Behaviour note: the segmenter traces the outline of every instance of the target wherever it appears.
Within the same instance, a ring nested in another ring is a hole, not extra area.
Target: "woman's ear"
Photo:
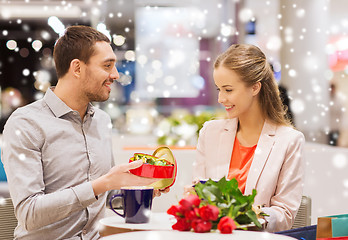
[[[252,87],[253,96],[255,96],[260,92],[261,86],[262,85],[261,82],[256,82],[258,83],[255,83]]]
[[[69,71],[71,71],[71,72],[76,78],[80,78],[81,74],[81,63],[79,59],[73,59],[70,63],[70,67]]]

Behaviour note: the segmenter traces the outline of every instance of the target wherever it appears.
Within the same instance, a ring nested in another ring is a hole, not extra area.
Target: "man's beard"
[[[103,102],[107,100],[108,100],[110,95],[109,94],[106,96],[102,96],[104,95],[88,92],[87,91],[86,95],[90,102]]]
[[[89,102],[103,102],[109,99],[110,94],[109,94],[106,96],[103,95],[102,92],[103,94],[102,88],[103,90],[104,84],[108,81],[106,79],[102,84],[101,89],[97,89],[100,90],[102,90],[97,92],[93,88],[91,92],[91,90],[87,88],[85,92],[87,99],[88,97]],[[93,81],[93,78],[87,77],[89,78],[85,79],[85,86],[89,86]],[[93,74],[87,70],[87,76],[93,76]]]

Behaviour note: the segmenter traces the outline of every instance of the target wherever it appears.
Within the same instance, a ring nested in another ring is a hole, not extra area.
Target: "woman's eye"
[[[218,88],[215,90],[220,91],[220,89]]]
[[[232,92],[232,90],[231,89],[227,89],[224,91],[228,92]]]

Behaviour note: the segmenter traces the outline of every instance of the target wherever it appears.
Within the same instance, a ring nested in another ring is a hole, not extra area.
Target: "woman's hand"
[[[168,188],[160,189],[155,189],[154,192],[153,196],[156,197],[162,196],[160,195],[163,193],[168,193],[170,190],[169,186]]]
[[[196,194],[194,187],[194,185],[187,185],[185,186],[184,187],[184,197],[192,194]]]

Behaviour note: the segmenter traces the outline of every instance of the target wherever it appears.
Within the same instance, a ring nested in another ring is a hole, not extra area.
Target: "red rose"
[[[173,225],[172,224],[172,229],[174,230],[185,231],[189,231],[191,228],[191,222],[184,218],[177,218],[177,222]]]
[[[195,207],[198,207],[200,203],[200,200],[198,196],[193,194],[191,195],[190,195],[180,200],[179,203],[185,210],[187,210],[191,209]]]
[[[198,218],[197,212],[196,209],[192,209],[194,210],[189,210],[185,212],[185,217],[186,219],[191,221],[197,218]]]
[[[219,208],[213,205],[207,205],[205,206],[201,206],[203,207],[199,208],[199,214],[202,219],[207,221],[211,220],[213,221],[217,220],[219,213]]]
[[[183,217],[185,213],[183,207],[180,205],[173,205],[167,210],[167,214],[172,215],[176,217]]]
[[[194,231],[194,232],[199,233],[208,232],[210,231],[212,227],[212,223],[210,221],[206,221],[202,219],[198,218],[199,219],[196,219],[192,221],[192,225],[191,225]]]
[[[221,233],[225,234],[232,233],[233,230],[237,228],[236,227],[235,223],[233,219],[227,216],[221,218],[218,224],[218,229]]]

